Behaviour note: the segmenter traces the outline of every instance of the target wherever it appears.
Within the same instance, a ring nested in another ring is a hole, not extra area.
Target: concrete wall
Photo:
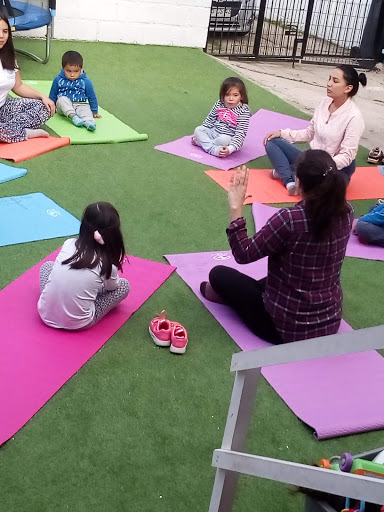
[[[194,47],[205,47],[209,19],[211,0],[57,0],[57,13],[54,34],[56,38],[96,41],[101,41]],[[41,36],[45,32],[39,29],[32,31],[16,34],[28,36]]]

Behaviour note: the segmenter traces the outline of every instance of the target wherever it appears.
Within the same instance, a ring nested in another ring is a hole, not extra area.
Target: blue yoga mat
[[[27,172],[27,170],[22,168],[12,167],[5,164],[0,163],[0,183],[2,183],[24,176]]]
[[[384,167],[383,165],[379,165],[378,167],[381,174],[384,175]]]
[[[34,193],[25,195],[0,198],[0,218],[7,220],[0,223],[0,246],[12,245],[22,243],[79,234],[80,222],[68,212],[59,206],[53,201],[42,193]]]

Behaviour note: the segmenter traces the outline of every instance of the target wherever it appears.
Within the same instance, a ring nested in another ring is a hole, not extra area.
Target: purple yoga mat
[[[384,428],[384,359],[375,351],[366,352],[287,364],[264,368],[262,371],[265,378],[296,415],[315,430],[315,436],[320,439],[335,437]],[[199,290],[201,281],[207,281],[210,268],[219,264],[235,268],[256,279],[265,277],[267,270],[267,258],[247,265],[240,265],[236,263],[230,251],[213,252],[165,255],[170,264],[177,267],[177,272],[242,350],[250,350],[269,346],[269,344],[251,333],[243,324],[235,312],[225,305],[212,303],[203,298]],[[343,321],[338,332],[345,332],[353,329]]]
[[[309,123],[308,121],[268,110],[261,109],[251,117],[248,132],[242,148],[225,158],[216,157],[208,154],[199,147],[192,145],[191,141],[192,135],[186,136],[171,142],[155,146],[155,149],[201,163],[214,169],[228,170],[265,155],[265,147],[263,142],[265,135],[269,132],[285,128],[299,129],[306,128]]]
[[[351,234],[346,251],[346,256],[374,260],[384,261],[384,248],[380,247],[363,244],[360,243],[356,235]],[[274,213],[278,211],[278,208],[273,207],[258,203],[253,203],[252,210],[254,220],[257,232],[267,221]]]

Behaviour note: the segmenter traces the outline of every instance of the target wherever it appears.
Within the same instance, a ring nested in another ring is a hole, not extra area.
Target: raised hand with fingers
[[[249,169],[244,165],[240,166],[231,176],[230,184],[228,192],[228,199],[230,210],[230,217],[231,221],[235,220],[242,216],[242,210],[243,204],[246,198],[251,197],[251,195],[247,193],[247,188],[249,176]]]

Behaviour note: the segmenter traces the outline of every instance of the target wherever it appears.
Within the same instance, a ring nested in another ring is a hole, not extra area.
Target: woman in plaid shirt
[[[231,222],[227,230],[228,240],[237,263],[246,264],[268,256],[268,274],[266,279],[257,281],[231,268],[224,266],[216,266],[210,271],[209,282],[201,283],[201,293],[209,300],[226,303],[238,313],[250,330],[263,339],[272,343],[290,342],[337,333],[342,315],[342,292],[340,280],[341,268],[353,221],[353,209],[345,198],[346,182],[330,155],[323,150],[308,150],[300,155],[297,164],[297,184],[304,199],[295,206],[281,209],[250,239],[247,234],[245,219],[242,215],[242,206],[245,198],[249,171],[243,166],[232,178],[228,195],[230,210]]]

